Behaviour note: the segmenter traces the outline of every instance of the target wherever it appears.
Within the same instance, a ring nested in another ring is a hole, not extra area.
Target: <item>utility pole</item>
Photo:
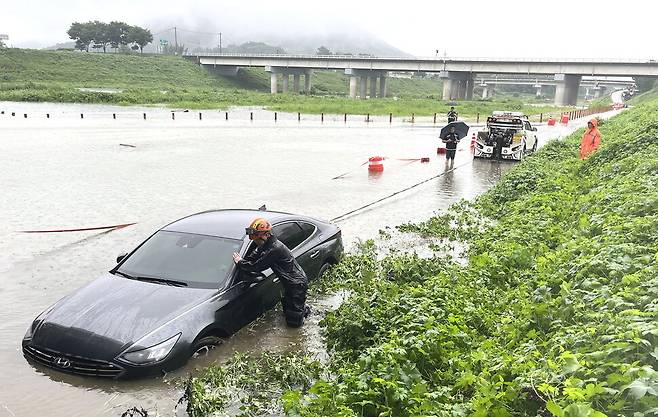
[[[174,26],[175,43],[175,55],[178,55],[178,51],[177,34],[177,28],[175,27]]]
[[[219,52],[221,55],[222,51],[222,34],[220,31],[219,36]]]

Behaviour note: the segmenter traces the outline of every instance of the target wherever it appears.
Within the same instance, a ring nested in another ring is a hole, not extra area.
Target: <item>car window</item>
[[[525,121],[527,122],[524,122],[524,129],[527,130],[531,130],[531,126],[530,126],[529,122]]]
[[[190,287],[203,288],[217,288],[224,284],[233,265],[232,253],[238,251],[243,241],[232,239],[185,233],[166,231],[159,231],[138,248],[121,266],[118,271],[137,277],[161,278],[186,282]]]
[[[304,232],[304,240],[308,239],[315,231],[316,230],[316,226],[310,223],[302,222],[298,222],[298,223]]]
[[[273,234],[292,251],[295,248],[307,238],[311,234],[304,231],[297,222],[288,222],[273,226]]]

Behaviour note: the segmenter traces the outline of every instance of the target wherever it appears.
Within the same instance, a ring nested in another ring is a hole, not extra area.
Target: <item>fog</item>
[[[44,47],[69,40],[65,32],[73,21],[104,20],[119,20],[149,28],[155,34],[174,26],[193,31],[222,33],[224,44],[258,40],[275,46],[279,43],[294,43],[296,39],[318,42],[328,39],[336,40],[348,34],[346,44],[371,43],[373,48],[386,45],[393,51],[419,56],[447,55],[452,56],[600,58],[618,58],[655,59],[658,55],[658,48],[652,32],[657,5],[636,0],[622,2],[585,0],[577,2],[562,0],[541,3],[513,0],[494,3],[481,0],[462,2],[417,1],[396,3],[377,1],[358,1],[336,0],[329,2],[282,0],[277,1],[237,2],[198,0],[186,2],[116,0],[111,7],[97,0],[61,0],[56,2],[37,0],[29,2],[5,2],[0,20],[0,32],[9,35],[8,44],[18,47]]]

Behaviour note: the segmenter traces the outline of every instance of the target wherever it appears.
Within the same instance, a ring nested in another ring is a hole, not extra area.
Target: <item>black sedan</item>
[[[281,300],[282,286],[270,268],[259,277],[247,277],[233,264],[232,253],[237,252],[244,256],[256,247],[245,237],[245,227],[256,217],[265,217],[273,226],[273,233],[290,248],[310,280],[317,279],[329,266],[341,260],[343,249],[341,232],[338,227],[317,219],[280,212],[249,210],[216,210],[195,214],[176,221],[157,231],[129,254],[118,256],[116,267],[61,300],[38,316],[27,330],[22,343],[23,353],[28,360],[65,372],[82,375],[115,378],[137,377],[158,374],[180,367],[192,356],[214,346],[276,305]]]

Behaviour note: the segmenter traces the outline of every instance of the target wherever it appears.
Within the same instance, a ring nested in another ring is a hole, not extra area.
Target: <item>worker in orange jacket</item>
[[[601,134],[597,127],[598,121],[595,117],[588,122],[588,127],[582,137],[580,148],[580,159],[583,160],[585,159],[600,146],[601,138]]]

